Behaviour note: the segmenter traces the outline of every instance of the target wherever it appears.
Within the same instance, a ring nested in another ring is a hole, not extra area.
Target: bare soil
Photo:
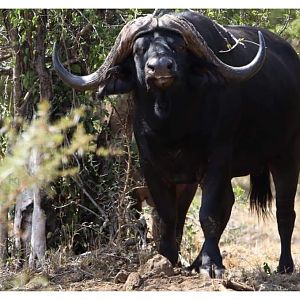
[[[232,213],[231,219],[223,235],[220,245],[226,271],[223,279],[211,279],[201,274],[186,274],[182,268],[172,268],[167,260],[155,253],[153,245],[149,244],[146,250],[140,251],[133,247],[115,247],[111,245],[99,250],[77,256],[69,256],[63,255],[59,252],[49,254],[49,262],[42,270],[34,272],[26,269],[17,272],[2,267],[0,273],[0,290],[39,290],[56,291],[60,290],[67,291],[137,291],[226,291],[234,290],[249,291],[271,291],[300,290],[300,226],[299,217],[296,222],[292,245],[292,249],[296,270],[292,275],[285,275],[275,274],[280,250],[280,246],[275,217],[259,221],[256,215],[249,212],[247,205],[236,203]],[[183,241],[182,257],[189,262],[195,257],[202,241],[201,231],[198,225],[194,224],[192,228],[197,227],[192,233],[186,233],[187,237]],[[300,217],[300,202],[298,197],[296,201],[296,214]],[[193,215],[188,217],[193,220]]]

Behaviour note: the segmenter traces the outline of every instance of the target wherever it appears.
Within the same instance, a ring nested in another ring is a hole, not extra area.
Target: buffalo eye
[[[176,52],[177,53],[182,53],[186,51],[186,46],[184,45],[176,45],[174,48],[174,49]]]
[[[134,54],[138,55],[142,55],[146,52],[146,48],[142,46],[136,46],[138,47],[134,47],[134,52],[133,50]]]
[[[186,45],[184,40],[180,38],[172,37],[168,37],[167,40],[167,42],[169,46],[172,50],[173,52],[178,53],[184,53],[186,50]]]
[[[133,54],[138,55],[143,55],[147,50],[149,46],[149,39],[145,37],[141,37],[136,40],[134,45],[133,48]]]

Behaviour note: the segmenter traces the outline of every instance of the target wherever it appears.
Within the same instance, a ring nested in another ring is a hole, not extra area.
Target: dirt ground
[[[16,272],[2,268],[0,275],[0,290],[13,290],[17,291],[32,290],[57,291],[234,291],[300,291],[300,199],[295,200],[297,217],[292,244],[292,249],[296,270],[292,275],[280,275],[275,273],[278,261],[280,246],[275,217],[271,217],[264,221],[258,220],[256,215],[250,213],[247,205],[237,203],[234,207],[230,221],[220,242],[220,246],[226,268],[224,279],[211,279],[201,274],[186,274],[182,268],[172,268],[168,261],[154,252],[152,245],[148,245],[147,249],[137,254],[136,250],[131,248],[115,248],[111,245],[107,248],[77,256],[66,257],[57,252],[50,255],[51,259],[44,269],[37,272],[26,270]],[[190,237],[184,239],[182,247],[185,247],[183,254],[184,259],[190,262],[189,255],[197,256],[196,250],[188,251],[188,247],[192,248],[192,243],[197,243],[199,249],[202,239],[199,225],[193,225],[198,227]]]

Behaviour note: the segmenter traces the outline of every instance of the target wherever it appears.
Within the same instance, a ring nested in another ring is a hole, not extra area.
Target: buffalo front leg
[[[199,214],[199,218],[204,237],[204,243],[200,254],[193,265],[197,268],[200,264],[200,272],[205,273],[213,277],[221,277],[224,272],[225,268],[222,262],[222,258],[218,244],[223,231],[226,226],[230,216],[234,199],[231,186],[230,167],[229,169],[231,153],[230,148],[223,147],[216,150],[212,156],[206,173],[201,183],[202,191],[202,201]]]
[[[281,273],[291,273],[294,269],[294,265],[291,253],[291,241],[294,225],[296,215],[294,209],[294,202],[297,186],[299,171],[297,167],[297,164],[281,160],[282,161],[274,163],[271,167],[271,172],[273,176],[275,186],[276,194],[276,213],[278,229],[279,234],[281,243],[281,253],[279,261],[278,272]]]
[[[159,253],[169,259],[173,266],[177,264],[178,258],[178,246],[176,240],[177,209],[176,198],[176,185],[164,181],[152,168],[148,167],[144,168],[144,175],[158,215],[160,222],[160,230]]]
[[[218,266],[214,266],[214,262],[212,260],[208,255],[207,250],[207,246],[204,242],[199,254],[197,257],[187,270],[191,271],[194,270],[198,272],[201,271],[207,273],[212,277],[221,277],[224,270],[224,267],[221,262]],[[223,199],[220,204],[219,211],[220,209],[220,228],[216,237],[216,244],[218,245],[220,239],[222,234],[226,227],[230,217],[233,204],[234,204],[234,195],[231,184],[228,184],[224,193]],[[220,262],[219,251],[217,249],[216,253],[218,261]]]

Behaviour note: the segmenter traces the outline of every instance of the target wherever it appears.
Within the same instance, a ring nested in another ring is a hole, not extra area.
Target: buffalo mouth
[[[158,76],[148,76],[147,79],[146,78],[148,88],[154,87],[155,88],[161,89],[165,89],[169,88],[173,84],[175,80],[175,76],[173,75],[162,75]]]

